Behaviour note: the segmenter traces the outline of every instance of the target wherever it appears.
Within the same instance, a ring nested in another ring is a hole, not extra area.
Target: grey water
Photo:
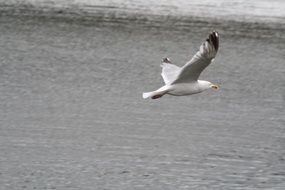
[[[170,190],[175,189],[222,190],[244,190],[265,189],[284,190],[285,183],[285,39],[283,26],[258,24],[247,22],[216,22],[189,17],[182,27],[175,27],[168,23],[139,19],[122,22],[123,18],[100,21],[99,17],[80,18],[80,16],[54,17],[35,14],[34,10],[19,11],[14,9],[7,11],[0,18],[0,190],[33,189],[88,190],[139,189]],[[168,96],[155,100],[142,100],[142,92],[156,89],[162,85],[160,62],[162,57],[170,57],[175,64],[181,66],[190,59],[210,32],[215,29],[220,33],[220,48],[214,63],[203,72],[201,78],[220,85],[220,91],[211,90],[193,96],[177,97]]]

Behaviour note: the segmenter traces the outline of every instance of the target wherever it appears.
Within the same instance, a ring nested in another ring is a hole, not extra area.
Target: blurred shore
[[[50,11],[54,11],[53,14],[57,12],[62,14],[67,13],[77,14],[82,16],[87,15],[99,16],[103,18],[114,17],[122,17],[126,18],[131,17],[136,20],[143,19],[151,19],[156,16],[165,17],[176,17],[177,20],[189,17],[222,20],[230,20],[242,22],[279,23],[284,23],[285,13],[284,14],[285,2],[281,0],[273,0],[269,1],[259,0],[253,0],[249,2],[245,2],[242,0],[232,0],[234,1],[220,0],[213,1],[207,0],[195,0],[191,1],[183,0],[158,0],[160,1],[150,0],[146,1],[140,0],[135,1],[127,0],[128,1],[120,0],[113,1],[111,0],[98,1],[82,0],[71,1],[63,0],[51,1],[53,0],[0,0],[0,5],[2,10],[13,9],[17,11],[21,11],[30,10],[46,12]]]
[[[62,0],[56,2],[49,0],[41,0],[37,1],[23,0],[14,1],[0,0],[0,16],[17,17],[26,20],[30,18],[33,20],[39,18],[40,22],[44,20],[70,22],[89,25],[99,24],[104,25],[115,25],[127,27],[130,24],[138,24],[149,27],[153,27],[166,28],[166,30],[180,30],[189,31],[193,27],[208,28],[212,30],[217,29],[221,30],[229,35],[250,36],[256,38],[273,38],[273,40],[284,39],[285,23],[285,15],[282,7],[285,7],[285,3],[278,0],[269,3],[259,0],[248,3],[238,0],[230,2],[223,0],[219,0],[214,3],[208,0],[198,1],[183,1],[179,2],[173,1],[138,1],[134,2],[116,1],[94,1],[82,0],[73,2]]]

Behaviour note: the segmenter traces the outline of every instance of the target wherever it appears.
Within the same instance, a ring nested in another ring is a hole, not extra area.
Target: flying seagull
[[[199,80],[198,79],[201,73],[214,59],[217,53],[219,46],[219,37],[218,33],[214,31],[209,36],[206,40],[200,47],[199,51],[193,56],[193,58],[182,67],[179,67],[171,63],[170,58],[164,58],[161,65],[162,69],[162,73],[161,74],[164,81],[165,85],[155,91],[143,93],[143,99],[150,98],[155,99],[160,98],[164,95],[167,94],[175,96],[182,96],[194,94],[202,92],[208,89],[218,89],[218,86],[211,83],[207,81]]]

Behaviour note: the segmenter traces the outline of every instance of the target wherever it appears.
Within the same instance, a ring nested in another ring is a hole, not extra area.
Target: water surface
[[[192,28],[179,29],[132,23],[125,25],[120,24],[73,21],[56,21],[43,18],[26,18],[3,16],[0,19],[0,95],[0,137],[0,189],[134,189],[215,189],[219,190],[240,189],[244,190],[263,189],[282,190],[285,185],[285,145],[284,75],[285,71],[284,60],[284,32],[267,29],[250,29],[243,27],[227,30],[227,27],[211,25],[201,26],[194,23]],[[200,44],[212,29],[219,31],[221,38],[220,49],[214,63],[202,74],[201,78],[221,85],[220,91],[207,91],[202,94],[184,97],[176,97],[166,96],[156,101],[142,100],[141,92],[156,89],[162,85],[159,66],[161,58],[167,56],[181,66],[197,51]]]

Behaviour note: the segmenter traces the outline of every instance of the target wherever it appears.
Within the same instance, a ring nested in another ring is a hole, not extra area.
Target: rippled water
[[[246,190],[263,189],[283,190],[285,185],[285,93],[284,76],[285,71],[284,58],[285,41],[283,29],[261,28],[253,28],[246,23],[238,26],[217,25],[207,22],[193,21],[187,29],[180,29],[154,26],[148,23],[133,23],[125,24],[109,22],[102,23],[78,20],[56,20],[38,17],[1,16],[0,21],[0,121],[0,189],[145,189],[215,189],[219,190],[240,189]],[[198,95],[183,97],[166,96],[156,101],[146,101],[141,98],[141,92],[155,89],[162,84],[159,65],[161,58],[167,56],[179,65],[183,65],[198,48],[202,41],[213,28],[219,31],[221,38],[220,49],[214,63],[202,74],[201,78],[220,84],[220,91],[208,91]]]

